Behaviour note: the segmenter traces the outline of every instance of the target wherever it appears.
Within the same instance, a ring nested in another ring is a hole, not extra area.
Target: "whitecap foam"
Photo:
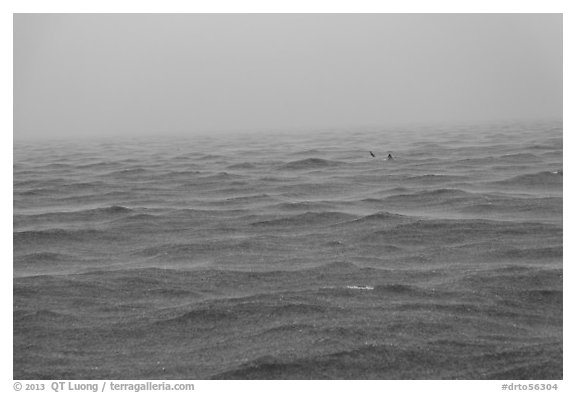
[[[371,286],[367,286],[359,285],[361,286],[353,285],[349,285],[345,287],[348,289],[359,290],[372,290],[375,288]]]

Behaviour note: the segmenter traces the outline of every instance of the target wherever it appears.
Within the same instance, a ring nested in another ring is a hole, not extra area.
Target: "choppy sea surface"
[[[448,128],[279,134],[21,142],[14,143],[13,194],[13,259],[14,379],[562,379],[562,232],[563,147],[561,122]],[[390,151],[396,160],[384,160]]]

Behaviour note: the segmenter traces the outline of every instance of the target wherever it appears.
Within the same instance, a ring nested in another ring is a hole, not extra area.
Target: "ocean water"
[[[14,379],[521,379],[562,379],[562,232],[562,126],[559,122],[379,131],[348,130],[302,134],[275,134],[22,142],[14,143],[13,195]],[[391,151],[396,160],[384,160]]]

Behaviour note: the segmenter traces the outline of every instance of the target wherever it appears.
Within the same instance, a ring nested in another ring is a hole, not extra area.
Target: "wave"
[[[508,249],[504,250],[500,250],[492,252],[493,255],[500,258],[511,259],[525,260],[542,259],[546,260],[561,259],[563,256],[563,246],[557,246],[555,247],[537,247]]]
[[[434,198],[459,197],[467,197],[473,195],[471,193],[457,189],[449,189],[441,188],[443,189],[429,190],[424,191],[413,193],[415,194],[397,195],[386,198],[389,200],[393,200],[396,198],[424,197],[426,198],[430,197]]]
[[[44,179],[46,178],[39,179],[35,179],[15,180],[19,177],[25,178],[29,175],[21,174],[15,174],[13,184],[14,188],[24,188],[23,191],[30,190],[37,188],[51,188],[63,185],[69,184],[69,180],[58,178]]]
[[[560,289],[532,289],[518,292],[517,297],[521,298],[525,302],[531,304],[536,304],[540,306],[551,307],[557,307],[563,305],[563,291],[560,287]]]
[[[498,160],[493,155],[488,157],[483,157],[467,158],[459,160],[456,160],[448,164],[450,168],[475,168],[498,163]]]
[[[343,165],[343,162],[324,159],[318,158],[310,158],[306,159],[300,160],[290,162],[280,166],[280,169],[289,170],[304,170],[315,169],[330,168],[337,167]]]
[[[392,207],[403,209],[407,207],[412,207],[419,210],[434,208],[451,209],[456,212],[488,218],[488,216],[500,217],[500,215],[508,217],[562,217],[562,197],[522,197],[483,193],[473,193],[457,189],[439,189],[433,190],[418,191],[410,194],[392,195],[381,200],[377,199],[370,200],[371,204],[388,208]]]
[[[543,160],[541,156],[538,156],[531,153],[515,153],[513,154],[506,154],[498,156],[489,156],[468,158],[457,160],[450,164],[450,166],[462,168],[467,168],[472,166],[476,167],[480,167],[494,165],[501,165],[505,164],[509,165],[514,164],[541,164]]]
[[[37,197],[54,195],[54,194],[58,193],[58,191],[51,188],[33,188],[35,189],[22,190],[20,191],[14,190],[14,194],[15,196],[26,197]]]
[[[376,213],[364,216],[351,222],[357,223],[368,222],[372,223],[393,222],[397,222],[404,221],[411,218],[407,216],[403,215],[384,211],[381,211]]]
[[[563,274],[561,269],[548,269],[536,267],[529,267],[512,265],[506,267],[484,270],[458,278],[446,284],[447,287],[453,290],[463,290],[467,291],[474,290],[485,293],[495,292],[502,295],[506,294],[508,296],[515,295],[509,299],[520,296],[527,290],[535,291],[540,290],[560,290],[562,287],[562,278]],[[501,297],[502,300],[506,301],[507,297]]]
[[[266,176],[258,179],[259,181],[266,182],[278,183],[282,182],[282,183],[287,181],[289,179],[287,179],[283,177],[278,177]]]
[[[156,324],[163,328],[174,326],[178,327],[178,325],[195,325],[199,328],[201,327],[212,328],[215,324],[226,323],[235,323],[233,322],[239,318],[232,311],[224,309],[201,309],[190,311],[180,316],[169,319],[156,322]],[[190,330],[189,326],[186,328]]]
[[[475,194],[457,189],[439,189],[433,190],[419,191],[409,194],[392,195],[384,199],[385,202],[403,205],[408,204],[416,204],[423,207],[429,206],[432,204],[444,204],[458,202],[466,202],[478,199],[481,197]]]
[[[464,213],[479,214],[485,215],[490,214],[499,214],[508,215],[512,213],[516,213],[530,216],[535,215],[554,216],[561,216],[563,211],[562,202],[562,198],[557,197],[541,198],[516,198],[494,197],[483,197],[485,199],[476,201],[472,204],[461,208],[460,211]]]
[[[93,214],[99,215],[100,214],[110,215],[127,214],[133,211],[132,209],[126,207],[113,205],[115,206],[113,206],[95,209],[87,211],[88,213]]]
[[[296,156],[314,156],[322,153],[320,150],[316,149],[307,149],[309,150],[300,151],[292,153],[291,154],[291,155]]]
[[[435,351],[431,353],[417,355],[416,348],[394,345],[375,345],[367,343],[363,345],[357,345],[351,349],[347,348],[334,351],[324,354],[309,355],[298,358],[277,356],[262,356],[244,363],[230,370],[213,375],[210,379],[256,379],[260,380],[267,379],[398,379],[419,377],[423,379],[441,378],[436,367],[436,377],[427,372],[430,364],[437,364],[440,353]]]
[[[47,325],[51,325],[54,327],[59,328],[64,324],[70,324],[78,321],[78,318],[74,316],[49,310],[28,311],[22,310],[15,310],[13,313],[15,327],[26,329],[32,329],[36,324]]]
[[[226,167],[228,169],[233,169],[231,170],[237,169],[244,170],[249,169],[253,169],[257,166],[249,162],[245,162],[243,163],[233,164]]]
[[[212,154],[205,154],[207,155],[202,155],[202,156],[198,158],[198,160],[205,161],[210,161],[219,159],[223,159],[226,158],[222,155]]]
[[[431,296],[436,296],[439,294],[434,291],[428,290],[411,285],[403,284],[388,284],[384,285],[377,285],[374,290],[379,293],[391,294],[402,295],[425,296],[428,298]]]
[[[467,178],[463,176],[449,175],[425,174],[427,175],[422,175],[409,177],[404,180],[406,182],[414,183],[418,184],[429,185],[442,184],[466,180]]]
[[[404,312],[417,312],[421,311],[450,314],[461,317],[476,317],[485,318],[489,316],[501,318],[508,318],[512,319],[521,317],[524,313],[519,310],[508,310],[494,306],[479,305],[477,302],[452,302],[447,304],[443,303],[419,302],[417,303],[407,303],[396,306],[395,309]]]
[[[198,181],[203,182],[217,182],[231,180],[242,179],[245,177],[243,176],[238,174],[234,174],[226,172],[218,172],[220,173],[205,176],[201,177],[198,178]]]
[[[262,253],[268,250],[277,251],[282,250],[281,241],[267,236],[256,236],[246,239],[235,239],[213,240],[183,243],[167,243],[143,248],[133,252],[133,255],[151,258],[170,259],[185,260],[193,262],[199,255],[211,257],[215,252],[244,253]]]
[[[517,163],[528,163],[541,162],[542,160],[540,157],[530,153],[517,153],[515,154],[509,154],[503,155],[497,158],[498,162]]]
[[[547,152],[542,153],[541,156],[545,158],[562,159],[563,153],[564,152],[560,149],[561,150],[555,150]]]
[[[374,232],[363,238],[368,241],[376,241],[380,239],[385,239],[390,242],[398,242],[402,244],[422,244],[439,243],[444,244],[469,243],[486,239],[510,238],[510,236],[552,236],[561,236],[562,230],[554,225],[527,222],[521,223],[475,219],[443,220],[429,219],[398,225],[394,227]]]
[[[187,243],[179,244],[181,243],[164,244],[156,246],[147,247],[143,249],[133,252],[134,255],[148,257],[157,257],[166,258],[170,257],[175,258],[192,258],[200,253],[208,253],[220,249],[222,243],[216,242],[206,242],[204,243]]]
[[[135,211],[126,207],[113,205],[113,206],[75,211],[36,214],[16,215],[14,217],[14,221],[20,225],[44,224],[49,223],[67,223],[76,222],[97,221],[114,219],[120,217],[129,215]]]
[[[76,166],[72,164],[56,163],[50,163],[43,166],[42,165],[42,170],[70,170],[72,169]]]
[[[308,212],[294,216],[286,217],[270,220],[256,222],[251,224],[253,226],[277,227],[296,226],[323,225],[340,222],[356,218],[356,216],[349,214],[338,212]]]
[[[385,191],[392,193],[404,193],[412,191],[409,188],[405,187],[395,187]]]
[[[544,349],[534,350],[532,355],[526,349],[515,351],[508,351],[504,354],[500,355],[500,358],[508,359],[515,358],[522,361],[517,363],[510,361],[502,363],[483,374],[484,379],[497,380],[561,380],[563,377],[562,368],[563,364],[561,355],[562,351],[561,345],[555,345]],[[529,360],[527,360],[527,355],[531,355]],[[560,352],[560,356],[555,355]]]
[[[49,265],[65,263],[75,263],[80,259],[71,255],[53,252],[34,252],[26,254],[17,256],[14,259],[15,265],[21,266],[25,265],[30,266],[44,265],[49,264]]]
[[[102,240],[119,240],[119,234],[101,230],[89,229],[70,230],[66,229],[48,229],[46,230],[35,230],[14,232],[13,237],[13,241],[14,247],[37,246],[52,244],[56,246],[61,246],[69,242],[90,242]]]
[[[96,170],[100,169],[107,170],[115,168],[120,167],[126,163],[120,162],[94,162],[96,163],[91,163],[80,165],[77,167],[80,169],[85,169]]]
[[[337,349],[327,352],[296,357],[279,354],[275,356],[268,355],[249,360],[226,371],[212,375],[211,379],[374,379],[380,380],[385,379],[511,379],[562,379],[561,342],[550,345],[534,344],[502,348],[502,344],[485,343],[459,337],[453,340],[438,340],[431,342],[422,341],[380,344],[364,343]],[[451,324],[436,324],[429,322],[422,327],[446,332],[452,329]],[[470,367],[462,367],[463,358]]]
[[[541,172],[517,176],[504,180],[490,183],[491,185],[495,185],[505,187],[541,188],[548,188],[561,189],[563,185],[563,175],[562,171],[554,172],[545,171]]]
[[[236,202],[241,203],[260,202],[258,203],[265,202],[273,202],[277,201],[275,198],[267,194],[257,194],[253,195],[239,196],[228,198],[224,201],[227,202]]]
[[[152,175],[154,172],[144,168],[139,167],[137,168],[131,168],[112,171],[101,175],[101,176],[105,177],[120,178],[133,178],[142,176],[147,175]]]
[[[302,202],[286,202],[271,206],[273,208],[281,210],[294,211],[305,211],[309,212],[317,210],[324,210],[330,209],[335,207],[335,203],[328,201],[306,201]]]
[[[24,190],[14,190],[14,194],[19,196],[46,197],[51,197],[55,199],[61,196],[65,196],[83,194],[93,194],[102,190],[108,186],[104,183],[100,182],[89,182],[68,184],[68,183],[55,184],[50,182],[49,185],[31,188]]]
[[[296,302],[283,302],[259,301],[252,299],[241,298],[221,301],[206,301],[208,307],[191,310],[180,315],[157,322],[160,326],[181,325],[196,326],[201,327],[206,325],[211,326],[224,323],[232,323],[236,320],[246,323],[248,319],[273,318],[292,318],[300,316],[312,316],[317,317],[326,311],[332,309],[332,307],[315,304]]]
[[[164,181],[184,179],[186,180],[192,178],[196,178],[204,172],[197,170],[192,170],[188,169],[186,170],[182,170],[178,171],[174,170],[169,170],[165,171],[161,176]]]

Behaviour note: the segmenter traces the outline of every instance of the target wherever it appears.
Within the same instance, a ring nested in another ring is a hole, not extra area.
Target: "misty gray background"
[[[15,14],[14,19],[14,138],[108,135],[185,134],[248,130],[252,131],[359,127],[419,123],[488,122],[506,120],[552,120],[562,118],[562,14],[138,14]]]

